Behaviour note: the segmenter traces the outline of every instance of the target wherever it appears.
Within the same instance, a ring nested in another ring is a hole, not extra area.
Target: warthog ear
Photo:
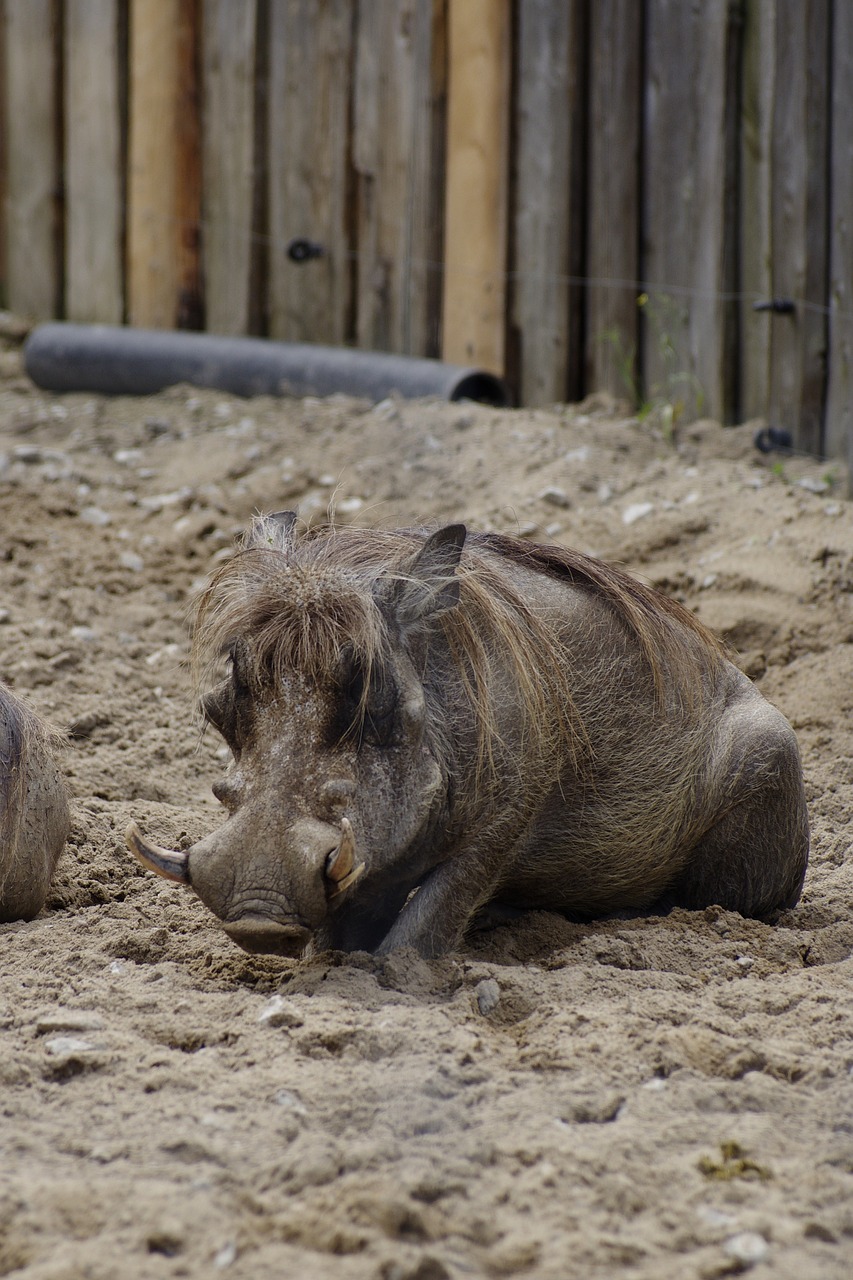
[[[410,625],[427,616],[445,612],[458,604],[460,593],[460,583],[456,573],[467,533],[466,525],[461,524],[446,525],[430,536],[408,566],[404,566],[394,581],[389,600],[397,621],[402,625]]]
[[[245,539],[246,548],[270,548],[277,551],[288,552],[292,549],[295,539],[295,526],[298,518],[296,511],[283,511],[259,516],[254,519]]]

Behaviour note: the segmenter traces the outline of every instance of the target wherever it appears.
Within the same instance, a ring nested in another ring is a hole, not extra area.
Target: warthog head
[[[211,666],[228,654],[228,676],[202,697],[203,717],[221,733],[234,756],[226,776],[212,788],[230,816],[220,828],[185,852],[163,849],[146,841],[134,824],[127,831],[128,846],[145,865],[167,878],[191,885],[236,942],[249,951],[297,955],[358,885],[367,915],[386,913],[389,900],[400,907],[418,874],[417,843],[441,810],[447,783],[439,749],[442,731],[430,714],[421,676],[434,619],[456,605],[459,593],[457,568],[466,532],[463,525],[447,526],[427,539],[417,536],[395,542],[396,563],[345,538],[293,538],[293,513],[257,520],[243,550],[220,569],[199,602],[194,629],[200,687],[209,687]],[[394,866],[404,852],[405,867]]]

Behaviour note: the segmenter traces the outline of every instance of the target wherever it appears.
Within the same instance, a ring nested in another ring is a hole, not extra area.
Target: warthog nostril
[[[257,916],[248,916],[236,921],[224,924],[224,930],[232,940],[248,952],[258,954],[275,954],[290,957],[300,956],[311,937],[311,931],[298,923],[283,923]]]

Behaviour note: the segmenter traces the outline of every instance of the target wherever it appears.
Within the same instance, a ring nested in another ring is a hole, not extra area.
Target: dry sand
[[[749,1273],[776,1280],[853,1275],[853,865],[849,852],[853,795],[853,509],[842,499],[842,478],[824,464],[761,458],[749,429],[697,424],[669,439],[603,401],[545,412],[507,412],[471,405],[252,400],[180,387],[149,400],[44,395],[26,381],[14,350],[0,356],[1,675],[40,711],[73,733],[65,756],[74,824],[47,909],[35,921],[0,927],[0,1272],[35,1280],[130,1277],[299,1277],[416,1280],[512,1275],[672,1280]],[[189,698],[185,611],[195,589],[255,510],[297,505],[307,519],[323,516],[334,498],[339,519],[386,523],[450,519],[565,542],[621,562],[680,598],[730,641],[746,670],[793,722],[801,740],[813,828],[813,858],[802,902],[773,928],[720,910],[580,925],[543,912],[474,939],[445,960],[328,956],[297,962],[241,954],[191,893],[147,875],[129,859],[121,834],[132,816],[160,843],[193,841],[222,820],[209,788],[223,769],[222,745],[212,732],[200,741]]]

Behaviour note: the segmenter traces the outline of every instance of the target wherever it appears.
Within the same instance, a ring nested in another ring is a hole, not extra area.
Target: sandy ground
[[[14,349],[0,356],[1,676],[71,735],[64,762],[73,802],[73,829],[47,909],[33,922],[0,926],[0,1272],[41,1280],[129,1277],[325,1277],[414,1280],[513,1275],[661,1280],[738,1274],[805,1280],[853,1275],[853,728],[853,509],[844,502],[841,474],[825,464],[760,457],[750,429],[696,424],[671,439],[602,402],[532,413],[433,402],[245,401],[182,387],[148,400],[43,395],[22,376]],[[340,518],[387,524],[447,518],[575,545],[621,562],[680,598],[729,640],[749,674],[794,723],[801,741],[813,827],[813,858],[802,902],[773,928],[720,910],[580,925],[543,912],[476,938],[436,963],[403,951],[386,960],[330,955],[299,962],[243,955],[190,892],[156,879],[130,861],[121,834],[132,816],[161,843],[194,841],[222,820],[210,791],[225,757],[215,733],[200,739],[190,706],[185,615],[194,591],[255,510],[297,505],[305,518],[321,518],[333,500]]]

